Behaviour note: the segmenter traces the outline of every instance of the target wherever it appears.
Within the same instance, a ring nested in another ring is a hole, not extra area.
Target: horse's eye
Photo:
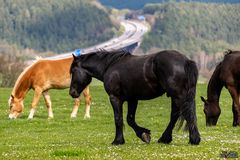
[[[78,71],[77,67],[73,67],[71,71],[71,73],[74,73]]]
[[[72,67],[72,72],[76,72],[77,69],[74,67],[73,69]]]

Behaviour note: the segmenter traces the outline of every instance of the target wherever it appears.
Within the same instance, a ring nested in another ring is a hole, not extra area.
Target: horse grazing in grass
[[[233,126],[237,126],[240,125],[240,103],[239,99],[240,95],[239,89],[240,91],[240,51],[234,51],[228,50],[225,55],[223,61],[219,63],[216,67],[208,84],[207,95],[207,100],[203,97],[201,97],[201,99],[204,103],[204,111],[206,119],[206,125],[209,126],[215,126],[221,113],[221,110],[219,104],[219,100],[222,89],[224,85],[228,90],[232,98],[232,102],[233,122]]]
[[[13,119],[17,118],[22,111],[24,107],[23,102],[26,95],[29,90],[32,89],[34,90],[34,97],[32,102],[30,114],[27,118],[32,119],[34,115],[35,109],[40,98],[41,94],[42,94],[46,103],[48,110],[48,117],[53,119],[53,115],[51,101],[48,92],[49,89],[60,89],[69,88],[70,84],[70,76],[69,72],[70,66],[74,58],[70,57],[70,58],[55,60],[40,59],[28,67],[21,73],[16,82],[10,97],[9,100],[10,111],[9,118]],[[85,98],[85,103],[86,107],[85,112],[85,118],[90,118],[90,108],[91,98],[88,85],[83,91],[83,94]],[[76,117],[78,109],[80,102],[79,98],[75,98],[74,103],[74,107],[70,117]]]
[[[170,122],[158,142],[169,143],[172,141],[172,131],[178,119],[187,121],[186,126],[189,131],[190,144],[200,144],[200,135],[198,131],[197,124],[195,104],[195,100],[196,84],[198,75],[198,71],[195,63],[176,51],[167,50],[158,53],[145,56],[134,56],[125,51],[114,51],[110,52],[104,51],[95,52],[78,56],[73,55],[74,59],[72,64],[70,70],[72,76],[69,94],[74,98],[78,97],[82,90],[91,82],[92,76],[102,81],[103,81],[105,89],[109,96],[113,108],[116,131],[115,138],[112,144],[124,144],[123,127],[123,111],[122,106],[125,100],[128,102],[127,122],[133,129],[138,137],[144,142],[149,143],[151,138],[150,135],[150,130],[139,126],[135,121],[135,116],[138,100],[147,100],[152,99],[167,93],[167,96],[170,96],[172,101],[171,108],[172,108]]]

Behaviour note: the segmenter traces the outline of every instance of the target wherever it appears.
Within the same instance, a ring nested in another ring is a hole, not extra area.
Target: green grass
[[[225,88],[222,94],[220,103],[222,112],[217,127],[205,127],[205,117],[203,111],[203,106],[199,96],[206,96],[206,84],[197,85],[197,95],[196,99],[197,107],[198,126],[201,134],[202,142],[197,146],[188,145],[188,132],[174,130],[173,136],[173,140],[170,145],[158,144],[157,141],[165,129],[169,121],[170,107],[170,99],[165,96],[149,101],[140,101],[136,116],[138,124],[151,130],[151,135],[152,139],[150,144],[144,144],[140,139],[136,137],[134,132],[126,123],[126,116],[127,108],[125,103],[124,110],[124,121],[125,125],[124,130],[125,144],[120,146],[115,146],[111,145],[115,134],[115,130],[112,107],[109,102],[108,97],[103,88],[101,83],[94,81],[90,88],[92,98],[91,115],[91,119],[87,120],[83,120],[84,112],[84,102],[82,102],[76,119],[69,119],[73,104],[73,100],[68,95],[68,90],[55,90],[49,91],[53,102],[54,119],[48,120],[47,115],[47,110],[42,98],[37,108],[37,111],[33,120],[26,120],[29,113],[32,95],[32,90],[28,95],[24,103],[25,107],[24,112],[18,120],[8,120],[8,108],[7,103],[11,90],[10,88],[0,88],[0,159],[83,159],[132,159],[206,159],[221,159],[220,154],[224,151],[234,151],[240,154],[240,127],[232,127],[232,118],[231,99]]]

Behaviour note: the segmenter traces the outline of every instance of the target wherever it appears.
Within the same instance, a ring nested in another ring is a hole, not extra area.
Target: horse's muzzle
[[[72,97],[73,98],[77,98],[81,95],[75,90],[72,90],[70,89],[69,93]]]
[[[8,117],[10,119],[16,119],[18,115],[17,113],[10,113]]]

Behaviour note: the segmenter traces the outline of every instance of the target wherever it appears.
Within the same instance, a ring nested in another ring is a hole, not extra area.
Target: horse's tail
[[[186,124],[185,130],[191,126],[196,124],[196,109],[195,100],[196,88],[198,76],[198,71],[197,66],[195,62],[190,60],[187,60],[184,67],[185,72],[186,76],[186,81],[185,86],[186,92],[185,96],[183,100],[183,103],[180,108],[180,117],[179,130],[183,124],[184,120],[188,119],[192,119],[195,121],[191,122],[193,124]]]
[[[184,67],[186,75],[187,75],[187,79],[186,88],[188,91],[188,93],[192,95],[192,93],[195,99],[196,86],[198,77],[198,71],[196,63],[194,61],[188,60],[185,65]]]

